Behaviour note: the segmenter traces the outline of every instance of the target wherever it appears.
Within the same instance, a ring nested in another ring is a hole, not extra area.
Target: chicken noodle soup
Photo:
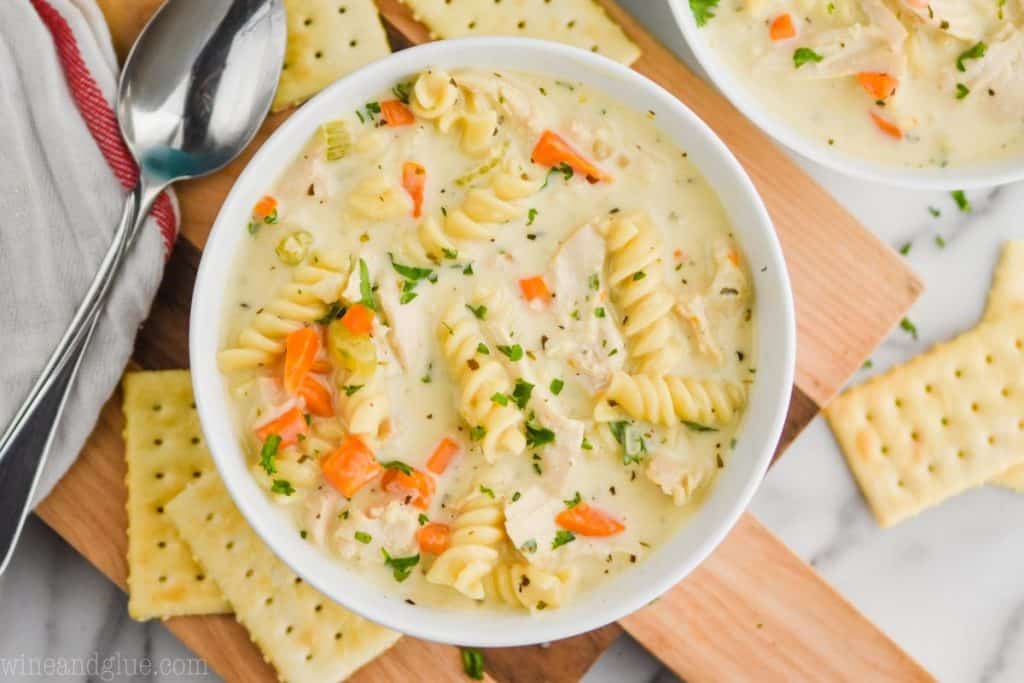
[[[651,113],[639,113],[581,85],[520,73],[426,71],[325,124],[266,195],[256,200],[229,294],[219,364],[226,377],[253,474],[292,516],[302,537],[417,604],[472,605],[478,602],[534,611],[557,608],[585,588],[636,563],[679,527],[727,464],[753,377],[753,295],[746,266],[720,203],[685,153],[662,136]]]
[[[698,26],[707,44],[739,83],[757,97],[764,109],[803,136],[851,155],[894,165],[923,168],[969,165],[1024,154],[1024,0],[688,0]]]

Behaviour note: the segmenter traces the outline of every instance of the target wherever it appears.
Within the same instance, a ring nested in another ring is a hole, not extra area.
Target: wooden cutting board
[[[576,681],[624,628],[686,681],[844,679],[918,681],[932,678],[749,514],[700,568],[663,598],[619,623],[544,647],[492,649],[487,652],[487,673],[497,681]],[[715,129],[745,166],[768,205],[785,252],[796,300],[798,332],[798,368],[780,453],[816,414],[904,314],[921,290],[921,283],[894,252],[870,234],[716,92],[688,70],[612,0],[599,0],[645,53],[633,67],[674,93]],[[98,425],[74,467],[38,509],[39,516],[118,585],[125,587],[126,528],[122,423],[119,391],[104,408]],[[246,153],[218,175],[179,185],[183,230],[151,314],[137,341],[134,363],[148,369],[186,367],[189,304],[200,253],[223,198],[254,151],[289,114],[272,115]],[[273,681],[275,676],[241,628],[230,616],[171,618],[165,624],[228,681]],[[408,638],[355,676],[360,681],[446,680],[461,675],[457,649]],[[141,26],[162,0],[100,0],[120,56],[124,55]],[[397,0],[377,0],[395,49],[428,40],[427,32]]]

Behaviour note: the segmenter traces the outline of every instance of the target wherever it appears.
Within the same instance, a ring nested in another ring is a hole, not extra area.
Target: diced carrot
[[[281,438],[281,446],[286,446],[297,442],[299,435],[306,435],[309,427],[304,415],[298,407],[294,407],[258,428],[255,432],[258,439],[262,442],[270,435],[275,434]]]
[[[412,111],[398,100],[394,99],[380,102],[382,117],[387,125],[393,127],[408,125],[415,122],[415,117]]]
[[[273,197],[269,195],[264,195],[254,206],[252,212],[252,216],[258,220],[262,220],[273,213],[277,207],[277,200]]]
[[[328,359],[318,359],[313,362],[311,369],[311,372],[318,374],[325,374],[330,373],[333,367]]]
[[[413,200],[413,217],[420,217],[423,200],[425,182],[426,178],[425,168],[421,164],[411,161],[407,161],[403,164],[402,173],[402,184],[405,189]]]
[[[592,183],[600,181],[611,181],[612,177],[594,165],[579,154],[563,138],[553,131],[546,130],[541,136],[532,152],[531,158],[534,162],[544,166],[554,167],[564,163],[572,168],[574,172],[582,174]]]
[[[335,413],[332,403],[331,394],[321,381],[308,374],[302,381],[299,388],[299,395],[303,397],[305,401],[305,405],[309,413],[322,417],[332,417]]]
[[[459,445],[449,437],[445,437],[440,442],[426,463],[426,468],[430,471],[436,474],[442,474],[451,461],[460,450]]]
[[[556,523],[564,528],[584,536],[609,536],[617,534],[625,530],[625,526],[618,520],[607,513],[584,502],[582,502],[572,507],[564,510],[556,516]]]
[[[903,138],[903,132],[897,125],[887,120],[873,111],[870,111],[870,115],[875,124],[881,132],[895,139],[900,140]]]
[[[320,348],[320,336],[312,327],[303,327],[289,334],[286,338],[283,371],[283,385],[286,391],[291,394],[296,394],[303,380],[311,370],[316,356]]]
[[[420,549],[424,552],[430,554],[439,555],[449,547],[451,531],[449,526],[444,524],[432,522],[419,528],[416,534],[416,539]]]
[[[894,77],[882,72],[859,72],[856,77],[863,89],[876,100],[883,100],[891,96],[895,91],[898,85],[898,80]]]
[[[788,40],[795,37],[797,33],[790,14],[785,13],[776,17],[770,24],[769,31],[771,40],[776,41]]]
[[[382,487],[384,491],[398,495],[413,505],[421,509],[427,509],[435,490],[435,483],[432,477],[421,471],[412,468],[410,475],[397,468],[388,468],[382,479]]]
[[[342,324],[354,335],[369,335],[372,329],[374,317],[374,313],[372,309],[360,303],[356,303],[349,307],[341,319]]]
[[[551,293],[542,275],[528,278],[520,279],[519,284],[520,289],[524,298],[528,301],[538,300],[547,301],[551,299]]]
[[[381,474],[383,467],[361,440],[354,436],[348,436],[339,447],[326,456],[321,463],[322,472],[326,480],[336,489],[346,497],[351,498],[364,486]]]

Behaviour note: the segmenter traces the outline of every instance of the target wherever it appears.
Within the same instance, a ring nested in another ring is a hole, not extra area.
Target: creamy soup
[[[294,519],[300,536],[417,604],[553,610],[589,586],[636,564],[681,525],[727,465],[753,377],[753,294],[741,246],[734,242],[723,207],[685,153],[662,135],[651,113],[637,112],[581,85],[522,73],[425,71],[323,126],[254,208],[227,300],[219,361],[233,398],[238,428],[254,476]]]
[[[787,123],[800,135],[848,154],[889,164],[919,168],[975,164],[1024,153],[1024,0],[720,0],[690,0],[691,8],[710,49],[771,115]]]

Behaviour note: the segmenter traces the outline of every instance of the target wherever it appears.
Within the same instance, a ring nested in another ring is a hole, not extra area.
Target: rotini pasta
[[[349,391],[339,386],[338,403],[340,415],[350,433],[357,436],[368,446],[375,448],[391,434],[390,404],[388,396],[379,380],[371,379],[364,385],[353,391],[352,387],[357,385],[347,384]]]
[[[474,492],[461,503],[458,514],[452,524],[450,547],[437,557],[427,574],[427,580],[436,584],[450,586],[470,598],[481,600],[485,597],[484,582],[498,564],[500,556],[500,547],[507,540],[503,525],[504,517],[501,501],[481,492]]]
[[[620,311],[623,320],[622,327],[630,357],[639,372],[669,372],[681,356],[683,348],[672,312],[674,301],[665,284],[663,258],[664,249],[646,212],[636,212],[616,216],[602,227],[608,250],[607,276],[612,299]]]
[[[411,210],[411,204],[405,192],[388,181],[384,174],[378,172],[370,175],[359,182],[348,198],[348,204],[360,217],[375,221],[392,220],[409,214]]]
[[[578,570],[573,566],[562,567],[555,571],[548,571],[524,562],[498,563],[491,574],[488,595],[492,595],[504,603],[514,606],[522,606],[534,611],[560,607],[571,599],[575,591],[579,576]]]
[[[479,439],[485,459],[489,462],[494,462],[504,455],[516,455],[525,448],[525,438],[522,432],[523,416],[513,405],[502,405],[492,400],[496,394],[506,395],[512,390],[512,382],[506,370],[489,355],[479,354],[479,347],[486,344],[478,324],[468,311],[463,300],[458,299],[443,317],[438,329],[438,338],[450,369],[460,386],[459,411]]]
[[[219,351],[218,364],[223,373],[270,365],[284,352],[284,338],[291,332],[321,317],[327,312],[328,304],[338,299],[348,277],[349,261],[341,252],[319,252],[313,254],[307,263],[296,267],[291,281],[278,292],[277,296],[259,310],[252,321],[239,335],[235,346]]]
[[[459,89],[450,75],[443,71],[430,71],[421,75],[414,84],[410,104],[415,115],[435,122],[440,132],[445,133],[460,130],[462,151],[473,156],[484,156],[492,150],[494,136],[498,123],[497,112],[489,106],[484,97],[467,89]]]
[[[444,233],[452,240],[484,240],[492,237],[497,225],[524,216],[528,210],[520,201],[535,193],[540,187],[541,181],[532,177],[514,165],[507,165],[494,174],[488,187],[469,189],[461,206],[449,211],[443,222]]]
[[[718,426],[730,423],[746,402],[746,392],[741,384],[717,379],[697,379],[666,375],[631,375],[621,372],[616,372],[598,402],[594,418],[604,422],[614,418],[619,408],[632,418],[662,425],[671,425],[683,420],[709,426]]]

